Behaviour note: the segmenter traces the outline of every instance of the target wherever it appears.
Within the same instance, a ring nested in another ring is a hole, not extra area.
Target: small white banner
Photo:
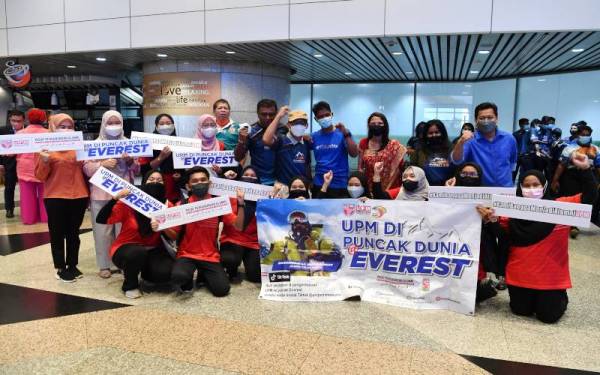
[[[233,150],[225,151],[198,151],[190,152],[177,150],[173,152],[173,163],[175,169],[187,169],[196,166],[204,166],[209,167],[213,165],[217,165],[223,167],[237,166],[239,164],[235,159]]]
[[[152,213],[152,218],[158,221],[159,225],[159,230],[163,230],[167,228],[190,223],[214,217],[230,214],[232,211],[231,203],[228,197],[218,197],[176,206]]]
[[[256,201],[260,199],[268,199],[273,192],[273,187],[265,185],[250,183],[239,181],[212,177],[209,192],[211,195],[220,196],[237,197],[237,189],[241,189],[245,192],[244,200]]]
[[[429,186],[428,199],[432,201],[448,203],[459,202],[479,203],[486,204],[491,204],[493,195],[516,196],[516,188],[494,187],[469,187],[457,186],[453,187],[443,186]]]
[[[184,151],[190,151],[190,149],[201,150],[202,143],[201,139],[184,137],[163,135],[151,133],[131,131],[130,139],[147,139],[151,142],[153,150],[162,150],[165,146],[169,146],[172,151],[178,149]]]
[[[165,209],[167,206],[144,192],[132,184],[126,181],[114,174],[104,167],[100,167],[90,179],[90,183],[96,186],[112,196],[116,195],[120,191],[127,188],[130,192],[130,194],[124,198],[121,199],[122,202],[143,215],[150,218],[152,212],[159,211]]]
[[[516,197],[510,197],[498,195],[493,195],[493,207],[497,216],[502,216],[511,218],[574,226],[586,228],[590,226],[590,222],[592,211],[592,205],[563,202],[551,200]]]
[[[136,139],[132,140],[108,140],[84,141],[84,146],[83,150],[77,150],[77,160],[94,160],[114,158],[121,158],[123,154],[133,157],[149,157],[153,156],[153,150],[149,140],[147,139]]]
[[[78,150],[84,149],[82,132],[78,131],[76,132],[64,132],[42,133],[17,134],[11,135],[0,135],[0,155],[13,154],[34,153],[42,150],[55,151]]]

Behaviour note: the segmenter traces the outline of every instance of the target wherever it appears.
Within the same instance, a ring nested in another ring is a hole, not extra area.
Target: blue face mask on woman
[[[587,146],[591,144],[592,139],[591,136],[579,136],[578,141],[577,141],[579,145],[583,146]]]

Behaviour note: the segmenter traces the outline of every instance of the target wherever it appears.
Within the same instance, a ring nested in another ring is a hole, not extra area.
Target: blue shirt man
[[[483,185],[494,187],[514,187],[512,172],[516,166],[517,156],[517,149],[516,142],[512,134],[497,129],[497,106],[492,103],[481,103],[475,109],[475,117],[477,121],[477,130],[474,134],[470,132],[465,132],[454,148],[451,154],[452,162],[458,165],[468,161],[476,163],[481,167],[483,174]]]

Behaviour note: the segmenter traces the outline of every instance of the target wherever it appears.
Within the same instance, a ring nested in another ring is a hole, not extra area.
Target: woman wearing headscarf
[[[118,234],[120,228],[119,224],[109,224],[111,225],[100,224],[96,219],[98,213],[112,198],[110,195],[94,185],[90,185],[90,203],[94,241],[96,254],[96,263],[99,270],[99,275],[102,279],[111,277],[111,268],[114,268],[109,255],[109,249]],[[120,158],[114,158],[99,160],[89,160],[84,163],[83,169],[85,174],[90,177],[102,166],[126,181],[132,183],[136,174],[139,174],[140,168],[138,161],[124,153]],[[96,141],[127,139],[124,135],[123,122],[122,116],[118,111],[110,110],[103,114],[99,135]]]
[[[138,298],[142,295],[139,288],[139,279],[140,273],[143,280],[155,283],[165,283],[169,282],[174,261],[165,248],[162,241],[160,232],[155,232],[151,224],[151,219],[134,210],[119,200],[127,196],[130,192],[126,189],[121,191],[105,204],[101,209],[96,217],[96,221],[103,225],[113,225],[119,223],[122,227],[116,239],[110,246],[110,256],[112,260],[124,273],[124,280],[122,289],[127,298]],[[158,170],[151,170],[144,176],[140,189],[154,198],[171,206],[165,195],[164,178]]]
[[[572,287],[569,270],[568,241],[570,226],[518,219],[500,217],[500,225],[505,230],[509,244],[508,262],[506,268],[506,282],[508,286],[511,311],[517,315],[529,316],[535,314],[536,318],[545,323],[553,323],[559,320],[567,309],[568,299],[566,290]],[[547,180],[542,172],[535,170],[529,170],[520,177],[516,196],[534,199],[554,200]],[[583,184],[583,193],[572,196],[558,198],[556,201],[563,202],[591,204],[597,197],[596,181],[586,157],[574,156],[572,162],[579,171]],[[485,221],[496,221],[493,210],[488,208],[477,207]]]
[[[80,244],[79,231],[87,207],[89,192],[82,169],[82,162],[76,160],[76,151],[64,151],[50,152],[43,150],[35,157],[35,177],[44,183],[44,202],[47,212],[53,262],[56,270],[56,278],[65,282],[73,282],[83,276],[77,267]],[[57,114],[52,116],[49,126],[51,132],[73,132],[75,127],[73,119],[69,115],[63,114]],[[65,242],[66,244],[66,258],[65,255]]]
[[[380,178],[381,173],[384,167],[382,162],[377,162],[374,167],[373,188],[373,195],[375,199],[399,200],[420,201],[427,201],[428,197],[429,185],[425,176],[425,172],[421,168],[414,166],[410,166],[405,169],[402,175],[402,187],[391,189],[384,191],[382,188]]]
[[[318,199],[350,198],[359,199],[372,198],[372,195],[370,191],[366,175],[359,171],[352,172],[349,176],[346,194],[341,196],[333,196],[328,193],[328,188],[333,178],[333,172],[329,171],[323,175],[323,184],[316,197]]]
[[[217,127],[216,120],[214,116],[209,114],[204,114],[199,117],[195,137],[202,140],[202,151],[224,151],[224,144],[216,138],[217,131]]]
[[[223,217],[223,228],[220,239],[220,244],[221,262],[227,273],[232,283],[239,283],[241,280],[238,275],[238,268],[243,261],[247,281],[255,283],[260,283],[261,279],[261,274],[259,248],[257,233],[256,212],[256,201],[244,200],[245,209],[244,214],[243,227],[240,231],[236,226],[236,215],[227,215]],[[260,184],[260,180],[253,166],[247,166],[242,171],[239,180],[244,182],[251,183]],[[230,199],[233,212],[237,212],[238,203],[236,198]]]
[[[169,146],[165,146],[162,150],[154,150],[152,159],[146,166],[142,168],[142,173],[145,174],[150,170],[159,170],[163,175],[167,199],[173,203],[178,202],[181,198],[180,185],[183,170],[175,170],[173,163],[172,151]],[[155,129],[152,133],[168,136],[177,137],[173,116],[163,113],[155,117]]]

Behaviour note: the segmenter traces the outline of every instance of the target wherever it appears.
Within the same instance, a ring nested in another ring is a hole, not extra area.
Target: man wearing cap
[[[287,185],[297,176],[304,176],[309,182],[311,178],[310,141],[303,139],[308,127],[308,116],[304,111],[298,110],[294,110],[290,112],[288,106],[283,106],[278,113],[265,132],[262,139],[264,144],[272,149],[275,153],[275,177],[277,181]],[[283,117],[288,116],[288,120],[287,127],[289,131],[284,135],[280,134],[276,134],[278,125]]]

